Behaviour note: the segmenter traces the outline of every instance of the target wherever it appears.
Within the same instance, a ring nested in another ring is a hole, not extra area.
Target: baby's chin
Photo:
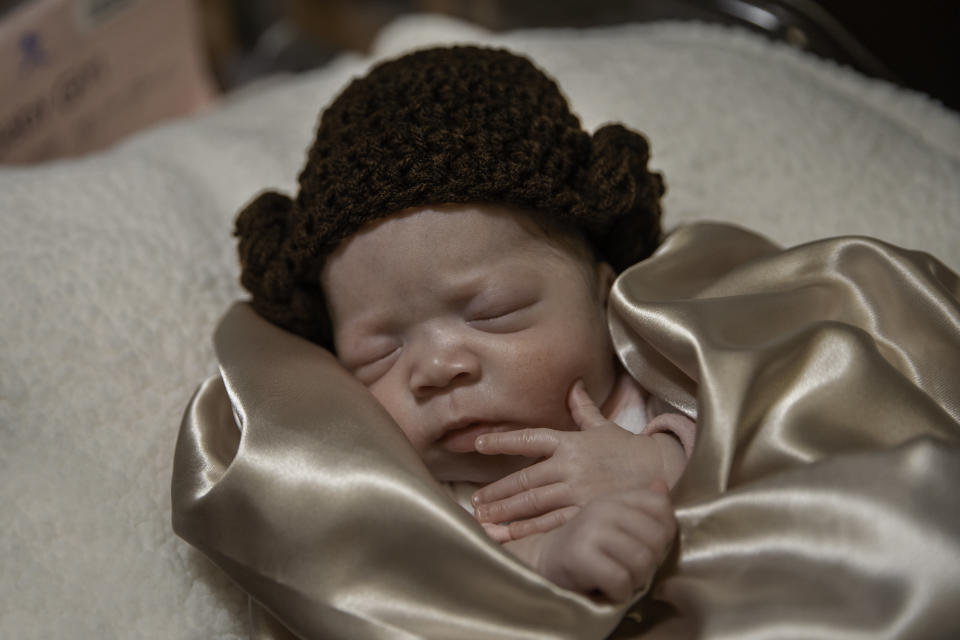
[[[519,456],[509,456],[503,455],[489,456],[473,452],[453,455],[445,455],[436,460],[425,460],[429,469],[436,480],[443,482],[466,482],[485,485],[493,482],[534,463],[535,459]]]

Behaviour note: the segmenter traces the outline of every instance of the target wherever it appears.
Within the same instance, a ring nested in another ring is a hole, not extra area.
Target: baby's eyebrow
[[[529,288],[528,279],[522,274],[517,274],[506,271],[502,273],[487,274],[458,283],[457,287],[451,287],[449,294],[445,299],[448,305],[456,309],[463,309],[475,304],[482,304],[486,299],[497,298],[504,289]]]
[[[336,323],[335,330],[339,336],[344,337],[356,338],[365,335],[374,334],[380,332],[384,326],[389,325],[389,312],[382,310],[365,310],[354,316],[342,323]]]
[[[349,347],[350,343],[367,336],[378,334],[391,324],[390,320],[391,310],[380,305],[371,305],[355,310],[345,318],[337,318],[335,314],[332,320],[334,336],[337,342]]]
[[[500,285],[511,284],[536,277],[538,272],[526,265],[518,264],[513,260],[504,260],[494,264],[477,265],[477,268],[464,273],[461,278],[450,286],[452,292],[459,290],[465,291],[482,289],[491,284]]]

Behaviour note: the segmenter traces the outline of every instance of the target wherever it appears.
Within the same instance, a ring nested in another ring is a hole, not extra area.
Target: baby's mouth
[[[476,451],[475,441],[478,436],[489,433],[495,433],[519,429],[516,425],[492,422],[475,421],[468,423],[461,427],[454,427],[448,430],[444,434],[437,442],[441,447],[455,453],[466,453]]]

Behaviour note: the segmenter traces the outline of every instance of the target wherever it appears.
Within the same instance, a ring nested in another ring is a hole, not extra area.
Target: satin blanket
[[[173,528],[233,578],[251,597],[251,636],[259,640],[287,638],[953,638],[960,621],[960,279],[932,257],[863,238],[829,239],[785,251],[741,228],[703,222],[676,230],[653,257],[621,274],[609,304],[611,331],[618,354],[629,372],[652,392],[698,416],[698,441],[686,473],[672,493],[680,526],[679,540],[648,594],[625,606],[599,603],[558,588],[503,552],[434,481],[387,414],[328,352],[269,324],[240,302],[226,314],[213,337],[222,373],[203,383],[186,410],[177,444],[172,482]]]

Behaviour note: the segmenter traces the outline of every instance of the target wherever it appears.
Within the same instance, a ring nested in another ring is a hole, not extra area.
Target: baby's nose
[[[470,382],[479,378],[480,370],[480,361],[476,354],[464,344],[440,337],[429,341],[421,347],[410,375],[410,388],[416,397],[421,398],[454,386]]]

